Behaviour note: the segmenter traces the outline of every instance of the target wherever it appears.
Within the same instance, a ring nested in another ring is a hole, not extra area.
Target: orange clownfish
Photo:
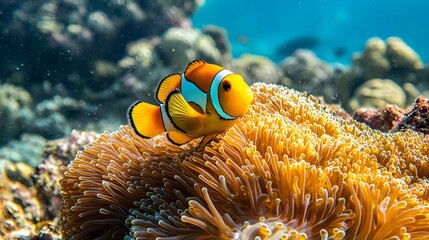
[[[172,74],[164,78],[159,84],[156,91],[156,99],[160,104],[157,106],[141,101],[137,101],[129,107],[128,114],[129,123],[138,135],[145,138],[150,138],[166,132],[169,140],[176,145],[181,145],[199,137],[203,137],[200,144],[204,145],[210,141],[216,134],[223,132],[232,126],[237,120],[241,116],[246,113],[253,98],[252,92],[241,76],[214,64],[209,64],[202,60],[195,60],[188,65],[183,74],[177,73]]]

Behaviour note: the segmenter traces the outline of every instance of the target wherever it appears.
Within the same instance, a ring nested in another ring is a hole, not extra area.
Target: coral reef
[[[0,163],[0,238],[5,239],[60,239],[58,230],[55,229],[56,224],[45,218],[43,207],[37,197],[36,190],[30,180],[30,176],[35,169],[23,163],[14,163],[2,160],[5,162]]]
[[[161,58],[166,60],[165,64],[170,67],[175,71],[180,71],[186,67],[188,63],[196,59],[202,58],[209,62],[220,64],[222,59],[221,53],[216,47],[216,45],[212,37],[201,33],[200,31],[192,28],[179,28],[177,27],[168,29],[161,39],[159,47]]]
[[[148,95],[153,94],[154,86],[167,75],[173,72],[181,72],[191,60],[202,58],[209,62],[227,65],[230,58],[230,50],[226,41],[226,33],[218,28],[212,26],[206,28],[201,31],[197,29],[188,27],[184,28],[177,27],[173,27],[169,29],[162,35],[158,37],[144,38],[128,43],[126,49],[126,55],[118,62],[118,68],[121,73],[115,82],[105,89],[100,93],[89,92],[89,97],[94,102],[102,102],[109,96],[117,99],[116,105],[118,107],[110,110],[116,114],[123,113],[123,109],[127,108],[132,99],[140,99],[150,102],[154,99]]]
[[[335,83],[339,97],[342,102],[348,102],[356,89],[365,82],[374,79],[389,79],[402,87],[407,83],[409,87],[404,87],[404,90],[410,89],[420,85],[425,86],[425,82],[429,79],[427,74],[425,74],[427,67],[424,67],[418,54],[411,49],[407,44],[397,37],[390,37],[385,40],[375,37],[368,40],[362,53],[354,55],[351,68],[336,78]],[[407,100],[406,105],[411,104],[414,99],[419,94],[414,91],[410,92],[405,93],[413,96],[407,96]]]
[[[24,132],[40,134],[49,140],[67,136],[73,128],[86,129],[91,125],[93,131],[102,129],[97,124],[99,118],[108,120],[101,124],[112,124],[108,129],[115,129],[119,126],[124,108],[139,95],[150,93],[152,89],[128,95],[127,81],[131,78],[144,79],[145,75],[130,76],[131,71],[124,71],[117,63],[124,55],[125,47],[129,42],[145,39],[160,38],[165,32],[175,28],[190,29],[191,24],[188,17],[202,5],[202,0],[164,1],[157,0],[146,2],[133,0],[121,1],[114,0],[102,1],[49,1],[37,2],[24,0],[22,1],[10,1],[2,5],[0,20],[0,72],[1,82],[8,82],[0,86],[0,99],[4,89],[18,93],[21,89],[11,89],[12,85],[22,87],[28,92],[34,111],[28,110],[25,100],[17,105],[0,101],[0,111],[5,112],[6,117],[0,119],[3,134],[0,139],[0,145],[12,138],[16,139]],[[210,37],[195,29],[199,40],[191,47],[200,49],[198,57],[206,57],[211,60],[213,52],[217,53],[216,58],[220,54]],[[157,73],[157,69],[150,69],[156,78],[171,70],[158,59],[153,65],[160,65],[163,72]],[[150,81],[144,81],[144,85],[149,86]],[[167,56],[166,62],[174,57]],[[176,66],[174,60],[171,66]]]
[[[409,239],[423,239],[429,237],[429,183],[427,177],[429,173],[429,139],[416,132],[408,131],[386,134],[351,120],[340,118],[325,110],[316,98],[278,86],[259,83],[253,85],[254,101],[248,113],[235,125],[208,145],[199,148],[197,140],[181,147],[170,144],[164,135],[150,139],[143,139],[135,135],[128,126],[122,126],[118,132],[105,133],[85,147],[68,166],[60,182],[63,199],[61,210],[61,222],[63,237],[73,239],[120,239],[197,239],[315,239],[386,239],[390,238]]]
[[[163,77],[173,72],[182,71],[187,63],[197,58],[203,58],[207,61],[219,64],[242,74],[249,83],[260,82],[283,84],[298,90],[321,96],[329,103],[341,103],[351,112],[358,107],[348,108],[351,96],[359,94],[354,91],[364,83],[375,78],[390,79],[404,89],[406,96],[406,104],[411,104],[417,96],[428,93],[429,66],[423,66],[418,55],[399,38],[392,37],[385,41],[375,38],[369,40],[362,54],[356,56],[350,71],[337,64],[330,65],[320,60],[311,51],[299,50],[278,64],[262,56],[245,54],[233,60],[226,31],[219,27],[209,25],[201,29],[193,28],[189,18],[201,4],[202,0],[160,1],[140,2],[135,0],[119,1],[114,0],[100,1],[33,2],[25,0],[20,2],[12,1],[4,6],[0,24],[0,49],[7,49],[1,56],[0,75],[3,83],[0,92],[13,92],[10,102],[15,98],[15,104],[4,103],[0,99],[0,111],[7,113],[5,118],[0,119],[0,126],[8,126],[14,123],[12,128],[2,127],[1,145],[12,139],[18,139],[23,132],[37,134],[49,140],[66,136],[75,128],[99,131],[116,129],[124,120],[123,110],[136,99],[152,101],[153,88]],[[21,95],[28,100],[18,100],[14,95]]]
[[[49,99],[44,100],[37,104],[34,111],[36,119],[31,127],[27,130],[41,135],[49,139],[56,139],[70,134],[72,128],[82,126],[82,122],[88,118],[84,116],[85,108],[83,102],[69,97],[62,97],[57,95]],[[71,121],[72,119],[80,120],[75,122]]]
[[[35,103],[33,101],[32,94],[23,88],[7,83],[0,85],[0,111],[1,115],[0,122],[1,130],[0,141],[0,145],[7,143],[0,151],[0,157],[16,161],[24,161],[35,167],[40,161],[40,157],[33,157],[35,152],[41,152],[37,148],[41,145],[36,143],[44,141],[39,138],[56,139],[68,135],[73,128],[86,128],[92,123],[88,120],[98,120],[92,114],[97,115],[97,113],[102,111],[98,110],[96,106],[87,103],[83,100],[77,100],[73,98],[56,95],[51,98]],[[29,144],[34,149],[25,150],[25,144]],[[115,129],[110,126],[108,129]]]
[[[206,26],[201,30],[204,35],[210,36],[213,40],[217,49],[218,49],[222,57],[222,62],[228,62],[232,59],[231,47],[228,39],[226,30],[220,27],[213,25],[209,25],[207,26]]]
[[[364,123],[371,127],[372,129],[376,129],[385,132],[389,132],[396,128],[399,123],[403,120],[404,116],[405,110],[402,109],[395,105],[386,105],[378,109],[368,108],[358,108],[355,112],[353,117],[356,121]]]
[[[400,107],[405,107],[406,96],[404,92],[401,87],[394,82],[388,79],[373,79],[368,81],[367,81],[356,89],[353,96],[349,102],[349,109],[353,112],[360,107],[377,108],[382,107],[387,104],[394,104]]]
[[[337,89],[335,88],[334,79],[344,70],[338,65],[330,65],[322,61],[315,56],[314,53],[308,50],[298,50],[293,53],[293,55],[283,60],[280,65],[283,71],[284,76],[291,80],[291,87],[300,91],[307,91],[312,94],[319,96],[323,96],[327,102],[333,102],[337,101]]]
[[[109,0],[105,1],[95,0],[93,1],[66,1],[62,2],[54,1],[35,2],[31,1],[13,1],[5,7],[0,25],[1,32],[0,45],[10,49],[3,52],[1,59],[9,64],[2,66],[1,72],[14,72],[17,66],[23,65],[21,70],[33,81],[37,83],[47,79],[55,84],[69,74],[74,74],[84,79],[89,76],[89,68],[93,59],[118,59],[123,50],[118,41],[127,42],[153,35],[160,35],[170,27],[175,26],[185,27],[190,25],[189,17],[203,3],[199,0],[167,1],[157,1],[144,2],[132,0],[124,1]],[[22,43],[19,48],[15,49],[16,43]],[[32,51],[24,51],[20,49],[32,49]],[[64,84],[73,84],[64,80]],[[37,66],[31,62],[38,62]],[[54,71],[54,69],[61,69],[61,71]]]
[[[59,212],[61,200],[59,181],[63,173],[60,167],[69,163],[74,157],[78,151],[83,149],[83,146],[94,140],[99,135],[92,132],[87,132],[73,131],[70,137],[48,142],[44,151],[44,160],[36,169],[22,162],[15,163],[5,160],[0,160],[0,239],[60,239],[59,228]]]
[[[20,87],[15,86],[10,84],[0,84],[0,111],[1,115],[0,120],[1,131],[0,140],[0,144],[5,143],[8,139],[16,137],[34,120],[34,115],[31,110],[32,104],[32,98],[28,91]]]
[[[41,163],[43,155],[42,154],[46,143],[46,139],[45,139],[39,135],[31,134],[23,134],[19,141],[13,140],[9,141],[6,145],[0,148],[0,159],[10,160],[14,162],[23,162],[33,167],[35,167]]]
[[[390,63],[392,69],[416,70],[422,68],[423,65],[419,56],[417,53],[398,37],[391,37],[386,40],[386,56]]]
[[[238,58],[233,60],[232,65],[234,69],[236,69],[237,73],[241,74],[246,81],[251,84],[252,83],[260,82],[271,83],[277,83],[290,84],[289,79],[284,79],[281,72],[280,68],[269,59],[265,57],[256,55],[247,54],[243,54]]]
[[[426,137],[429,132],[429,99],[423,96],[419,96],[412,105],[406,109],[402,109],[395,105],[387,105],[381,108],[377,109],[361,108],[357,109],[353,117],[356,121],[364,123],[373,128],[385,132],[393,132],[404,131],[408,129],[424,134]]]
[[[94,140],[99,135],[93,132],[84,132],[73,130],[70,137],[48,142],[45,148],[43,162],[36,168],[32,177],[37,192],[37,196],[39,200],[44,207],[44,211],[45,217],[49,217],[51,219],[58,225],[59,217],[59,212],[61,200],[59,181],[64,171],[60,167],[67,165],[76,155],[79,150],[83,150],[83,146]]]
[[[404,114],[402,121],[398,123],[395,130],[399,130],[410,129],[417,132],[420,132],[426,135],[429,134],[429,98],[421,96],[415,100],[415,102],[412,107],[408,112]]]
[[[280,237],[325,238],[427,238],[428,212],[428,99],[420,95],[429,96],[429,64],[424,65],[416,52],[398,37],[369,39],[361,53],[355,55],[351,68],[323,62],[310,51],[298,50],[278,64],[265,57],[247,54],[233,59],[226,30],[209,24],[201,29],[194,28],[189,18],[202,4],[202,0],[163,0],[143,1],[133,0],[53,1],[10,0],[1,4],[0,16],[0,239],[59,239],[60,217],[65,238],[98,237],[139,238],[247,238],[276,239]],[[164,77],[173,72],[181,72],[188,63],[197,58],[202,58],[242,74],[248,83],[262,82],[280,84],[322,97],[306,97],[300,93],[273,85],[256,84],[253,88],[257,97],[249,113],[235,126],[205,147],[198,147],[195,142],[179,148],[166,142],[164,135],[151,140],[140,139],[125,126],[112,133],[97,134],[89,131],[80,132],[72,129],[111,131],[126,121],[125,110],[135,100],[153,101],[154,86]],[[369,126],[353,121],[338,103],[354,114],[354,119]],[[59,182],[61,178],[64,200],[60,216],[61,192]],[[402,108],[415,102],[407,111]]]

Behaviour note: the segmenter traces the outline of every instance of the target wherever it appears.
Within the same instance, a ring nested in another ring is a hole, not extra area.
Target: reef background
[[[268,4],[255,9],[243,7],[242,1],[237,1],[240,10],[232,5],[227,8],[218,1],[185,0],[177,1],[117,1],[47,1],[11,0],[0,5],[0,170],[2,199],[0,219],[4,223],[0,228],[0,237],[24,236],[31,237],[57,232],[58,214],[60,199],[58,181],[62,173],[60,168],[73,159],[77,151],[105,130],[115,131],[126,122],[126,108],[137,99],[154,102],[153,92],[160,79],[173,72],[181,72],[190,61],[199,58],[224,66],[243,75],[248,83],[262,82],[279,84],[322,97],[327,104],[335,104],[336,114],[347,118],[351,116],[375,128],[388,132],[407,127],[427,134],[424,115],[417,128],[410,107],[420,95],[429,96],[429,50],[426,44],[429,34],[426,29],[428,20],[421,11],[428,8],[417,4],[428,4],[424,2],[396,5],[391,3],[381,6],[369,6],[369,11],[364,14],[351,3],[316,5],[298,2],[283,6]],[[427,110],[427,98],[421,98],[414,106],[415,112]],[[361,28],[353,22],[360,22],[362,17],[375,24],[363,24]],[[270,8],[277,10],[272,18],[264,18],[268,13]],[[383,17],[381,12],[386,12],[391,18]],[[344,36],[351,36],[354,41],[348,41]],[[218,12],[214,17],[210,11]]]
[[[285,54],[278,54],[278,50],[286,43],[294,43],[298,45],[310,47],[321,59],[330,62],[340,62],[350,66],[350,60],[354,52],[361,51],[362,45],[367,39],[376,36],[383,38],[391,36],[399,36],[416,50],[424,60],[429,61],[429,53],[426,42],[428,33],[423,23],[429,23],[429,18],[425,12],[429,4],[424,1],[405,2],[400,0],[370,2],[366,1],[339,0],[321,1],[316,0],[298,1],[274,1],[264,4],[254,0],[238,0],[233,2],[221,1],[207,1],[192,17],[194,25],[200,28],[209,23],[224,27],[228,31],[229,39],[233,46],[232,53],[237,57],[244,53],[252,53],[266,56],[276,62],[283,60]],[[288,47],[283,53],[291,52]],[[222,13],[222,18],[217,14],[212,13]],[[236,9],[240,9],[239,14]]]

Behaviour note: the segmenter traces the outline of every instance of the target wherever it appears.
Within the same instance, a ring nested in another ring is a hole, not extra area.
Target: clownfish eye
[[[231,89],[231,83],[228,81],[224,81],[222,84],[222,86],[223,90],[228,91]]]

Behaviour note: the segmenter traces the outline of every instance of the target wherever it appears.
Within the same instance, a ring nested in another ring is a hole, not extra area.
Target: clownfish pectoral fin
[[[160,81],[156,91],[156,98],[159,103],[164,103],[169,93],[173,90],[180,87],[181,78],[181,74],[177,73],[175,73],[169,75]]]
[[[150,138],[165,132],[162,120],[161,112],[159,107],[145,102],[137,101],[129,107],[128,112],[128,119],[129,123],[133,129],[136,133],[138,135],[145,138]]]
[[[198,112],[194,109],[191,106],[184,98],[178,89],[171,91],[167,98],[165,106],[166,106],[167,114],[175,128],[185,133],[194,133],[203,126],[203,121],[204,115]]]
[[[177,145],[182,145],[189,142],[194,139],[183,133],[175,131],[171,131],[167,133],[167,138],[173,143]]]
[[[207,63],[204,60],[200,59],[196,60],[195,60],[190,63],[189,64],[185,70],[184,73],[185,76],[189,75],[187,74],[198,68],[205,65]]]
[[[205,145],[211,141],[217,134],[218,133],[213,133],[215,134],[211,134],[204,136],[201,140],[200,145]]]

